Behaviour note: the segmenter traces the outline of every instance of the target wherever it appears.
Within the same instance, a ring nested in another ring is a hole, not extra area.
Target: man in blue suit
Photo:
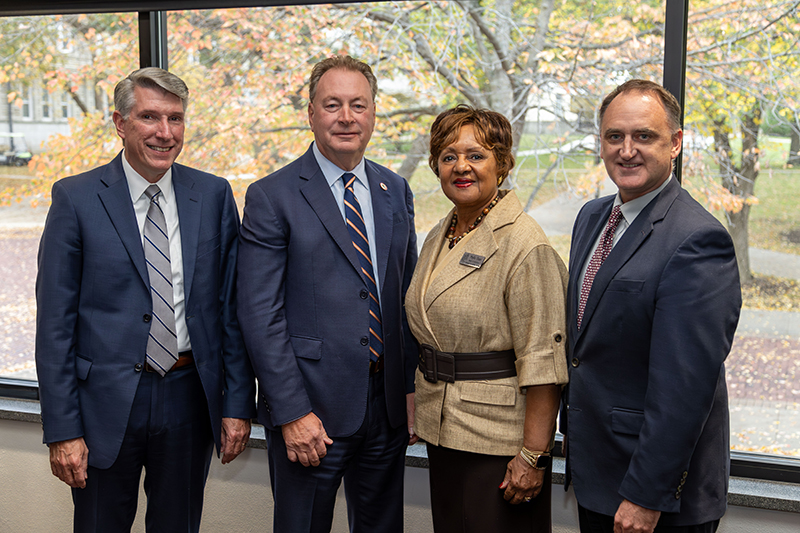
[[[38,266],[36,354],[45,442],[49,445],[52,472],[73,489],[75,532],[129,532],[135,516],[142,466],[146,472],[144,485],[147,496],[146,528],[148,532],[199,531],[205,482],[215,442],[225,464],[244,451],[255,409],[255,383],[235,315],[235,267],[238,245],[238,213],[229,184],[223,179],[174,163],[182,148],[188,89],[181,79],[156,67],[134,72],[116,86],[113,120],[125,148],[110,164],[58,181],[52,188],[52,202],[40,245]]]
[[[271,483],[275,503],[274,530],[287,533],[330,531],[336,491],[344,477],[351,531],[377,533],[403,531],[403,482],[405,449],[413,435],[413,380],[417,351],[404,317],[403,300],[417,259],[412,194],[405,179],[363,157],[374,127],[377,82],[369,66],[346,56],[336,56],[318,63],[311,73],[308,117],[315,139],[310,149],[296,161],[250,186],[246,197],[239,257],[238,313],[245,341],[259,384],[259,419],[267,429]]]
[[[642,80],[630,80],[609,94],[600,107],[601,155],[609,175],[618,188],[618,194],[590,202],[580,211],[573,230],[568,293],[570,381],[563,400],[561,430],[566,433],[567,474],[575,488],[582,532],[681,532],[702,533],[715,531],[725,511],[729,468],[729,418],[724,366],[738,321],[741,299],[736,259],[731,238],[725,229],[682,188],[672,173],[673,161],[681,151],[680,106],[673,96],[657,84]]]

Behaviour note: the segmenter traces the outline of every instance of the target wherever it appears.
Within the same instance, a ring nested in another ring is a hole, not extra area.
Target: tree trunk
[[[789,154],[787,160],[787,166],[792,167],[796,167],[800,166],[800,127],[798,123],[796,115],[791,122],[791,140]]]
[[[401,176],[407,180],[410,180],[421,160],[427,157],[429,150],[430,134],[423,134],[416,137],[413,141],[410,149],[397,172]]]
[[[752,280],[752,274],[750,269],[749,254],[749,220],[750,206],[745,204],[741,210],[737,212],[728,212],[728,228],[732,238],[736,254],[738,267],[739,271],[740,283],[744,284]]]
[[[753,195],[755,182],[759,173],[759,154],[758,144],[759,124],[761,120],[761,109],[757,102],[744,116],[741,129],[742,139],[742,153],[741,168],[735,168],[731,159],[731,150],[728,138],[726,125],[724,121],[715,122],[715,129],[714,136],[720,170],[724,186],[733,194],[743,199],[745,203],[740,211],[727,211],[728,226],[735,248],[738,265],[740,280],[743,284],[752,280],[749,258],[749,221],[750,207],[746,202]]]

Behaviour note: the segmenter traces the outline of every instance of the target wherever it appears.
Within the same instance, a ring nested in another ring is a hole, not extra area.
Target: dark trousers
[[[435,533],[486,533],[490,532],[547,533],[551,532],[551,501],[552,477],[550,467],[546,470],[542,489],[539,495],[529,502],[513,505],[504,500],[503,491],[498,488],[505,476],[507,465],[512,457],[486,455],[461,451],[428,444],[431,505]]]
[[[304,467],[301,463],[289,461],[281,431],[267,431],[267,439],[271,484],[274,501],[274,520],[273,531],[283,533],[328,533],[331,528],[337,491],[343,478],[351,533],[403,533],[403,488],[405,457],[408,435],[406,427],[393,428],[389,426],[385,403],[383,376],[380,372],[371,377],[365,419],[360,429],[350,437],[333,437],[333,444],[327,448],[327,454],[317,467]]]
[[[581,533],[613,533],[614,529],[614,517],[602,514],[586,509],[579,505],[579,524]],[[667,526],[657,525],[653,533],[712,533],[716,532],[719,525],[719,520],[717,520],[696,525],[678,526]]]
[[[142,469],[145,473],[144,487],[147,496],[146,529],[147,533],[198,532],[201,517],[204,488],[213,449],[213,439],[206,400],[198,374],[194,366],[188,366],[170,372],[163,378],[154,373],[143,372],[134,400],[129,421],[119,455],[113,465],[107,469],[89,467],[86,489],[72,489],[74,507],[74,532],[79,533],[129,533],[135,517]]]

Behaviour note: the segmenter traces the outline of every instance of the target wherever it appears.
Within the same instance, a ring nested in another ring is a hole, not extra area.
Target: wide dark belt
[[[496,352],[466,353],[455,353],[441,352],[429,345],[423,343],[420,347],[418,367],[427,381],[434,383],[440,380],[451,383],[464,380],[490,380],[516,376],[515,355],[514,349]]]

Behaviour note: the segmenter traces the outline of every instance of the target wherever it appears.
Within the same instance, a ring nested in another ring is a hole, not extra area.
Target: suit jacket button
[[[360,298],[366,300],[369,296],[369,291],[365,289],[362,289],[360,292]]]
[[[151,317],[152,318],[150,314],[144,314],[143,316],[143,320],[145,323],[149,323],[151,321]]]
[[[676,500],[680,499],[681,494],[679,490],[678,492],[675,493],[675,498]]]
[[[571,362],[572,366],[577,368],[579,366],[580,362],[578,358],[576,357],[574,358],[573,358]]]
[[[143,368],[143,366],[141,363],[137,363],[134,368],[135,371],[137,372],[141,372]]]
[[[560,334],[556,334],[554,338],[555,342],[560,343],[562,340],[562,336]]]
[[[360,342],[362,346],[367,346],[369,343],[369,338],[365,336],[361,338]]]

